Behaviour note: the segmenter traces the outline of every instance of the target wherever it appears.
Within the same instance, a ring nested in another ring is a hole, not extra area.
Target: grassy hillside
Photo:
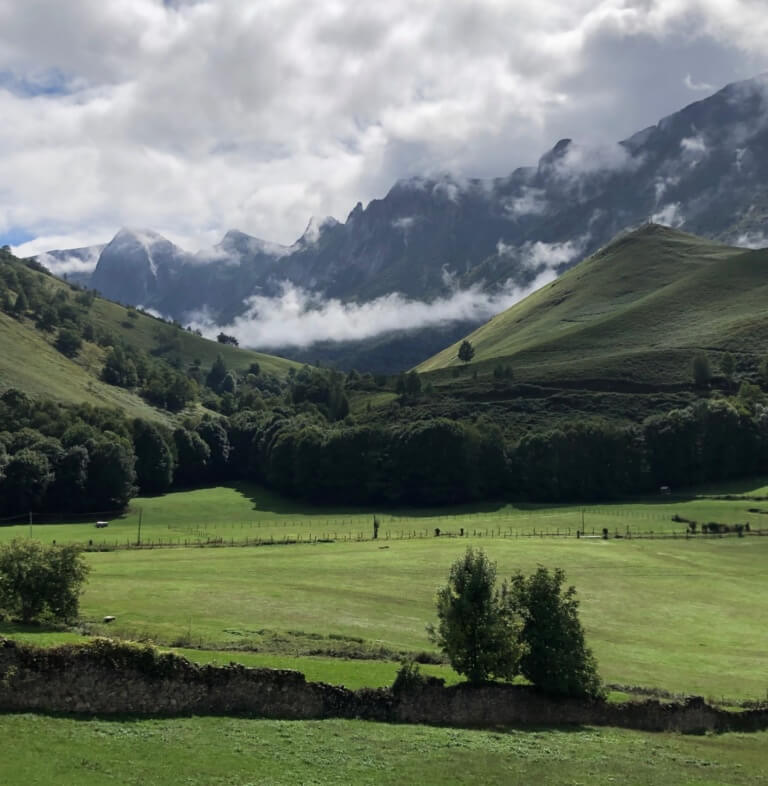
[[[94,371],[99,365],[104,351],[92,345],[87,345],[78,358],[71,360],[57,351],[48,338],[29,323],[22,323],[0,312],[0,392],[12,388],[17,388],[35,397],[46,396],[71,404],[85,402],[96,406],[119,407],[131,416],[159,420],[167,419],[167,414],[149,405],[136,394],[118,387],[108,385],[100,381]]]
[[[171,357],[176,357],[186,366],[198,358],[204,368],[209,368],[220,353],[229,369],[245,370],[254,362],[258,362],[263,371],[283,377],[291,367],[300,368],[300,364],[286,359],[228,345],[206,339],[140,312],[134,312],[139,318],[128,318],[127,313],[131,310],[105,299],[97,298],[92,308],[92,318],[95,325],[117,332],[126,343],[138,349],[150,352],[165,349],[164,353]]]
[[[54,347],[56,332],[39,329],[31,313],[13,316],[0,310],[0,392],[10,388],[18,388],[34,396],[45,395],[66,403],[84,402],[99,406],[119,407],[132,416],[165,420],[169,415],[149,405],[137,393],[101,382],[100,375],[108,350],[93,341],[86,341],[71,360]],[[211,341],[150,316],[97,297],[88,308],[87,319],[97,334],[110,334],[126,345],[163,360],[183,369],[198,361],[205,372],[219,353],[229,369],[244,370],[256,361],[264,372],[284,377],[292,367],[299,367],[294,362]],[[69,284],[36,270],[6,254],[1,259],[5,273],[19,274],[48,299],[61,292],[71,299],[75,294]],[[0,295],[14,303],[16,296],[5,280],[0,280]]]
[[[768,345],[768,316],[764,310],[768,288],[768,251],[745,252],[652,224],[624,236],[467,336],[476,351],[471,366],[484,373],[500,362],[510,364],[518,380],[540,380],[617,379],[637,382],[678,383],[690,381],[690,358],[697,348],[709,352],[716,372],[720,353],[731,352],[736,358],[737,370],[753,370]],[[460,341],[417,367],[420,372],[436,371],[462,365],[457,356]]]

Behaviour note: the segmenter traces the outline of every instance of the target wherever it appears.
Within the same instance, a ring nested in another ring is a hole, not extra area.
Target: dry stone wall
[[[103,639],[85,644],[41,649],[0,638],[0,710],[102,714],[238,714],[281,719],[360,718],[365,720],[466,726],[526,725],[606,725],[647,730],[675,730],[686,732],[738,730],[745,731],[768,728],[768,708],[731,714],[693,698],[684,703],[645,702],[620,704],[546,697],[530,688],[498,684],[445,686],[441,680],[428,679],[399,692],[386,689],[352,691],[338,686],[309,682],[296,671],[248,668],[235,664],[227,666],[198,666],[181,657],[142,647]]]

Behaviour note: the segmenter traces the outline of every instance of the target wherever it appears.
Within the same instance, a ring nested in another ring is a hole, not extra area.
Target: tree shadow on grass
[[[397,506],[386,504],[376,506],[348,505],[328,503],[313,504],[285,497],[256,484],[242,481],[220,485],[231,488],[249,499],[253,506],[253,510],[284,515],[311,516],[342,518],[346,516],[375,515],[385,514],[389,516],[414,518],[495,513],[506,507],[509,503],[505,501],[490,501],[430,507]]]

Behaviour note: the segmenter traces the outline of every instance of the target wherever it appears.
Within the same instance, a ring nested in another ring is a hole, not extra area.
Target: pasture
[[[307,722],[271,721],[240,718],[199,717],[168,719],[87,719],[20,714],[0,716],[0,738],[7,740],[24,740],[24,744],[6,745],[0,760],[0,781],[7,784],[72,784],[77,786],[152,783],[197,785],[262,783],[277,784],[475,784],[541,783],[552,784],[609,784],[619,782],[660,786],[766,783],[765,758],[768,732],[700,737],[588,728],[521,731],[513,729],[485,731],[382,724],[339,720]]]
[[[730,487],[698,490],[711,496],[723,491],[744,498],[662,497],[612,505],[559,506],[503,504],[432,510],[375,511],[381,525],[378,541],[371,541],[373,510],[322,509],[287,501],[253,485],[229,485],[135,500],[130,511],[101,531],[90,522],[32,525],[31,535],[46,542],[135,543],[139,514],[142,518],[142,540],[175,547],[92,551],[85,556],[92,570],[81,604],[82,628],[68,631],[0,624],[0,636],[15,636],[44,646],[96,634],[155,642],[197,662],[299,669],[307,678],[356,688],[390,685],[397,671],[396,653],[435,652],[424,626],[434,619],[434,595],[454,559],[469,545],[483,548],[498,565],[500,578],[541,565],[564,568],[578,590],[588,642],[597,656],[601,677],[609,684],[699,695],[724,703],[767,698],[768,692],[768,583],[764,569],[768,555],[768,537],[685,538],[672,516],[725,523],[759,522],[765,492],[764,478]],[[0,756],[0,783],[188,783],[402,783],[402,774],[419,783],[562,783],[733,784],[765,782],[766,733],[698,737],[607,729],[473,730],[384,725],[355,721],[282,722],[240,718],[88,718],[21,714],[0,716],[0,738],[26,740]],[[427,664],[421,670],[453,682],[459,678],[447,665]],[[625,538],[574,537],[581,522],[588,533],[607,527]],[[0,527],[0,540],[30,536],[29,525]],[[434,527],[455,535],[463,526],[466,537],[434,537]],[[627,530],[657,533],[655,538],[626,538]],[[245,546],[260,534],[276,545]],[[631,695],[613,690],[611,699],[627,699]],[[192,547],[221,539],[221,547]],[[110,626],[100,622],[106,614],[117,616]],[[561,537],[541,536],[560,530]]]
[[[765,659],[768,625],[767,583],[764,568],[768,553],[768,538],[689,540],[512,539],[490,538],[436,538],[396,542],[326,543],[254,548],[198,548],[89,553],[92,571],[80,609],[91,631],[178,646],[254,650],[275,656],[284,667],[288,656],[312,654],[300,639],[336,636],[341,650],[344,641],[357,640],[392,651],[434,650],[423,628],[434,619],[434,592],[445,579],[450,564],[467,545],[482,546],[498,564],[500,578],[518,569],[529,572],[539,564],[562,567],[578,590],[588,641],[597,656],[602,677],[609,683],[642,686],[721,699],[764,699],[768,688],[768,665]],[[107,627],[99,624],[107,613],[118,619]],[[360,661],[345,661],[351,675]]]
[[[40,523],[25,521],[0,527],[0,542],[31,536],[42,541],[122,548],[140,540],[145,545],[196,545],[220,540],[226,544],[302,540],[354,541],[372,538],[373,515],[380,521],[379,540],[433,537],[436,527],[444,534],[458,535],[462,527],[468,535],[513,538],[544,534],[574,535],[577,528],[594,535],[607,528],[611,534],[684,533],[687,525],[672,520],[675,515],[702,523],[712,521],[728,524],[749,522],[752,529],[768,528],[768,503],[749,499],[712,499],[690,494],[678,497],[655,496],[632,502],[568,505],[513,503],[488,503],[429,509],[380,510],[338,507],[318,507],[286,499],[255,484],[245,482],[170,493],[164,496],[135,498],[125,514],[107,518],[110,526],[102,530],[94,527],[95,516],[79,521]],[[735,496],[766,496],[765,479],[732,485],[728,491]]]

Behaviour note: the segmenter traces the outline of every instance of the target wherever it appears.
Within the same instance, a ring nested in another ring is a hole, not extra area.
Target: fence
[[[277,537],[273,535],[266,537],[224,538],[208,537],[195,539],[168,538],[146,539],[139,542],[128,540],[124,542],[118,540],[81,543],[85,551],[146,550],[167,548],[246,547],[334,543],[382,543],[412,540],[427,540],[461,538],[540,539],[572,538],[590,540],[709,540],[736,537],[757,537],[768,536],[768,529],[714,533],[680,531],[660,532],[627,530],[623,533],[615,530],[606,534],[595,529],[586,532],[568,529],[549,531],[527,531],[497,528],[476,529],[453,532],[440,530],[438,535],[433,528],[415,530],[385,531],[375,538],[362,532],[352,533],[324,533]]]

